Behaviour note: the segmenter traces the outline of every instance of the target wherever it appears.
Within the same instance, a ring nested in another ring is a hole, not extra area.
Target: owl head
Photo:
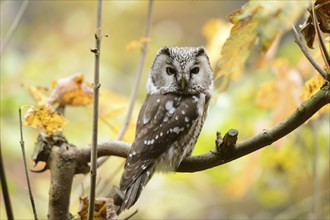
[[[211,95],[213,88],[213,72],[209,63],[209,59],[205,50],[203,47],[162,47],[157,53],[149,77],[147,85],[147,90],[148,94],[152,94],[161,93],[161,94],[172,93],[187,95],[193,94],[204,93]]]

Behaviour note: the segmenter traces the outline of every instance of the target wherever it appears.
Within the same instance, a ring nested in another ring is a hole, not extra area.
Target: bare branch
[[[330,81],[330,74],[323,70],[323,68],[316,62],[307,49],[303,43],[295,27],[292,24],[292,32],[294,36],[295,40],[295,41],[298,45],[306,57],[314,67],[321,75],[322,77],[328,81]]]
[[[26,9],[29,2],[29,0],[25,0],[21,5],[17,14],[12,24],[11,25],[7,34],[1,45],[0,55],[2,55],[3,52],[7,46],[11,39],[21,19],[23,14]]]
[[[240,143],[234,144],[237,138],[236,130],[230,130],[228,133],[228,143],[234,143],[230,146],[225,142],[223,150],[218,150],[196,156],[192,156],[185,158],[175,172],[194,172],[201,171],[221,165],[244,156],[271,144],[276,141],[285,136],[300,126],[310,118],[324,106],[330,103],[330,88],[328,84],[322,87],[314,96],[303,104],[289,117],[285,120],[271,128]],[[111,155],[126,158],[128,153],[130,144],[119,141],[111,141],[103,143],[98,146],[98,152],[99,156]],[[88,159],[89,153],[88,148],[83,148],[82,151],[83,158]],[[231,149],[224,149],[229,148]]]
[[[200,171],[214,167],[231,161],[246,155],[262,148],[269,145],[290,133],[291,132],[301,125],[312,116],[320,109],[327,104],[330,103],[330,90],[329,85],[326,85],[317,92],[313,97],[303,104],[290,116],[285,120],[271,128],[272,129],[265,130],[261,133],[246,140],[233,146],[232,147],[232,154],[219,154],[212,152],[207,153],[202,155],[189,157],[184,160],[180,165],[177,170],[177,172],[193,172]]]
[[[0,145],[0,174],[1,186],[3,195],[4,205],[5,203],[6,212],[8,220],[13,220],[14,218],[13,211],[10,199],[10,197],[8,189],[6,176],[4,166],[2,154],[2,149]]]
[[[97,20],[96,25],[97,31],[95,35],[96,47],[92,51],[95,55],[94,73],[93,100],[93,121],[92,136],[91,159],[91,167],[90,174],[91,172],[90,191],[89,199],[88,220],[92,220],[94,215],[95,195],[96,184],[97,168],[97,142],[98,126],[99,94],[99,90],[100,86],[99,81],[99,72],[100,54],[100,50],[102,35],[101,29],[102,7],[102,0],[98,0],[97,9]]]
[[[57,152],[52,153],[51,158],[49,161],[49,167],[51,171],[51,184],[49,192],[49,204],[48,217],[50,220],[61,219],[66,220],[70,219],[69,212],[70,197],[71,189],[73,178],[75,174],[75,168],[76,164],[74,160],[72,160],[74,157],[74,152],[72,148],[61,147]]]
[[[141,77],[142,76],[144,63],[147,52],[148,40],[143,43],[142,51],[141,49],[141,54],[137,68],[135,81],[131,92],[128,109],[124,121],[116,139],[117,140],[122,140],[122,139],[126,132],[130,121],[134,106],[137,94],[138,89],[140,85]],[[146,21],[146,27],[144,37],[148,38],[150,35],[150,30],[153,11],[153,0],[149,0],[148,13]],[[107,157],[103,158],[98,159],[98,167],[102,165],[107,159]]]
[[[30,199],[34,216],[35,220],[37,220],[38,219],[36,209],[32,192],[29,176],[28,172],[26,159],[25,148],[23,136],[22,122],[21,109],[20,107],[18,112],[19,114],[19,118],[20,136],[20,145],[21,147],[23,160],[25,172],[28,188]]]
[[[133,87],[130,97],[129,105],[125,119],[123,124],[117,137],[117,140],[122,140],[123,137],[126,132],[132,113],[134,106],[137,93],[140,83],[143,70],[144,63],[147,52],[148,41],[144,41],[142,49],[141,52],[141,56],[137,67],[136,76]],[[146,21],[146,27],[144,37],[149,38],[150,34],[150,30],[153,11],[153,0],[149,1],[148,13]]]
[[[311,0],[312,5],[312,9],[313,21],[315,31],[319,45],[321,53],[328,70],[330,70],[330,59],[328,51],[325,45],[324,39],[322,37],[320,28],[319,24],[315,11],[315,7],[312,1]]]

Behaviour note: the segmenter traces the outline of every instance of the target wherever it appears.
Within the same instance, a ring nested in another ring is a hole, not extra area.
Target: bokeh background
[[[311,218],[329,219],[329,111],[301,127],[288,136],[266,148],[227,164],[202,172],[185,174],[179,173],[164,175],[155,175],[132,210],[140,210],[132,219],[307,219]],[[28,193],[19,143],[18,108],[22,106],[26,110],[35,103],[26,89],[30,86],[39,86],[51,88],[52,81],[77,73],[83,73],[87,82],[93,82],[94,57],[89,49],[94,47],[94,38],[96,18],[96,1],[42,1],[30,0],[16,30],[1,54],[1,148],[16,219],[33,219]],[[266,59],[248,69],[224,88],[217,89],[210,106],[210,111],[194,153],[199,154],[213,149],[216,131],[224,133],[231,128],[239,129],[239,142],[284,119],[302,102],[301,96],[304,83],[315,74],[295,44],[290,33],[285,32],[279,38]],[[134,45],[143,37],[148,5],[148,1],[103,1],[102,33],[109,36],[102,39],[101,60],[101,73],[99,141],[115,139],[124,119],[140,53],[139,47]],[[161,46],[207,46],[211,60],[216,60],[223,42],[229,35],[231,26],[225,17],[241,7],[246,1],[192,1],[155,1],[150,40],[140,88],[137,97],[132,119],[124,139],[127,143],[133,141],[135,121],[145,95],[145,83],[156,52]],[[67,123],[63,130],[68,140],[81,148],[91,143],[92,106],[67,108],[66,113]],[[122,158],[110,158],[98,171],[97,197],[105,197],[113,186],[118,184],[124,162]],[[30,174],[39,219],[47,219],[49,178],[51,174],[47,171],[41,174]],[[23,1],[1,1],[1,44],[18,12]],[[74,181],[71,200],[71,214],[76,215],[80,196],[88,195],[89,178],[78,174]],[[29,169],[33,169],[34,164],[30,157],[39,130],[23,127]],[[292,1],[294,13],[299,14],[298,19],[286,15],[289,22],[302,23],[307,14],[304,11],[309,1]],[[269,94],[270,81],[276,81],[282,89]],[[7,219],[1,195],[0,218]],[[271,9],[273,3],[282,4],[289,1],[267,1]],[[271,63],[276,58],[275,66]]]

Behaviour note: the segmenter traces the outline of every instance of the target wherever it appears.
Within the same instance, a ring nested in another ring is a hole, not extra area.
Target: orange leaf
[[[30,93],[32,97],[36,102],[38,106],[41,106],[46,104],[47,102],[47,95],[46,97],[45,92],[48,92],[48,88],[37,86],[31,86],[27,88],[28,92]]]
[[[96,220],[106,220],[117,219],[117,216],[114,208],[113,199],[111,198],[96,198],[95,200],[94,213],[93,219]],[[87,197],[84,197],[80,198],[80,204],[78,212],[78,214],[81,218],[83,220],[87,219],[89,202]]]
[[[51,104],[58,103],[62,105],[80,106],[84,106],[92,103],[93,96],[93,92],[92,87],[91,85],[84,82],[84,78],[82,74],[78,74],[61,79],[58,80],[52,83],[54,88],[48,100],[48,103]]]
[[[143,44],[149,42],[151,39],[147,37],[143,37],[137,40],[133,40],[129,42],[126,46],[126,49],[131,50],[131,49],[142,48]]]
[[[290,68],[286,60],[283,59],[279,59],[274,62],[273,69],[276,75],[275,79],[262,85],[257,94],[256,102],[259,106],[264,108],[271,109],[273,114],[272,116],[274,125],[275,124],[281,121],[293,112],[301,103],[301,96],[302,81],[301,77],[298,72],[294,68]]]

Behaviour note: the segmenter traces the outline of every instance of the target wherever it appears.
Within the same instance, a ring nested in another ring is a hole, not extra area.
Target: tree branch
[[[124,120],[116,139],[117,140],[121,141],[126,132],[133,110],[137,94],[138,89],[140,85],[141,77],[143,72],[143,68],[147,51],[148,41],[144,41],[141,51],[141,54],[137,68],[135,80],[133,86],[130,97],[127,113]],[[146,27],[144,36],[145,38],[149,38],[150,34],[150,30],[153,11],[153,0],[149,0],[148,12],[146,20]],[[98,167],[100,167],[107,159],[107,157],[103,158],[100,158],[97,163]]]
[[[34,219],[36,220],[38,219],[36,209],[34,200],[31,187],[29,175],[27,167],[26,157],[25,150],[25,143],[23,137],[22,119],[21,109],[20,107],[18,111],[19,117],[20,137],[20,143],[22,154],[24,167],[26,179],[27,181],[29,195],[32,208],[34,216]]]
[[[21,5],[13,22],[11,25],[7,34],[1,45],[0,54],[1,55],[2,55],[5,49],[12,38],[13,35],[21,19],[23,14],[27,7],[29,2],[29,0],[25,0]]]
[[[130,98],[128,110],[123,124],[117,137],[117,140],[121,140],[126,132],[129,123],[133,110],[134,104],[136,99],[137,93],[140,83],[143,70],[144,63],[147,52],[147,49],[148,41],[144,41],[141,51],[141,54],[137,68],[136,75],[136,76]],[[145,38],[149,38],[150,34],[150,30],[153,11],[153,0],[149,0],[148,13],[146,21],[146,27],[144,35]]]
[[[254,136],[240,143],[231,145],[225,145],[223,150],[212,151],[201,155],[188,157],[184,159],[176,171],[179,172],[194,172],[206,170],[226,163],[244,156],[271,144],[276,141],[285,136],[297,128],[305,122],[324,106],[330,103],[330,88],[328,84],[326,84],[312,97],[304,103],[289,117],[287,119],[276,125],[272,128],[267,130],[266,129],[261,133]],[[128,143],[117,141],[110,141],[98,145],[98,156],[109,156],[111,155],[126,158],[130,147]],[[88,160],[89,156],[89,148],[82,148],[81,150],[82,160]],[[229,143],[234,141],[230,140]]]
[[[89,220],[93,219],[94,212],[95,198],[96,180],[97,172],[97,142],[98,126],[99,92],[100,85],[99,82],[99,70],[100,56],[101,44],[102,34],[101,29],[102,7],[102,0],[98,0],[97,9],[97,17],[96,26],[95,41],[96,45],[94,50],[90,50],[95,54],[94,75],[93,98],[93,121],[92,136],[91,159],[91,165],[90,174],[91,172],[90,183],[91,187],[90,188],[89,202],[88,217]]]
[[[14,220],[14,218],[13,211],[10,199],[9,191],[8,189],[6,175],[4,167],[3,159],[2,154],[2,148],[0,144],[0,175],[1,187],[3,195],[3,198],[5,206],[7,216],[8,220]]]
[[[320,74],[323,78],[329,82],[330,80],[330,74],[328,73],[317,63],[309,52],[305,45],[303,43],[295,27],[292,24],[292,32],[295,39],[295,41],[298,45],[303,53],[310,62],[314,67]]]
[[[322,56],[324,60],[325,64],[327,68],[327,70],[330,70],[330,59],[329,55],[328,50],[322,37],[320,28],[317,16],[316,17],[315,6],[312,1],[313,0],[309,0],[311,1],[312,9],[313,21],[315,32],[318,42]]]

